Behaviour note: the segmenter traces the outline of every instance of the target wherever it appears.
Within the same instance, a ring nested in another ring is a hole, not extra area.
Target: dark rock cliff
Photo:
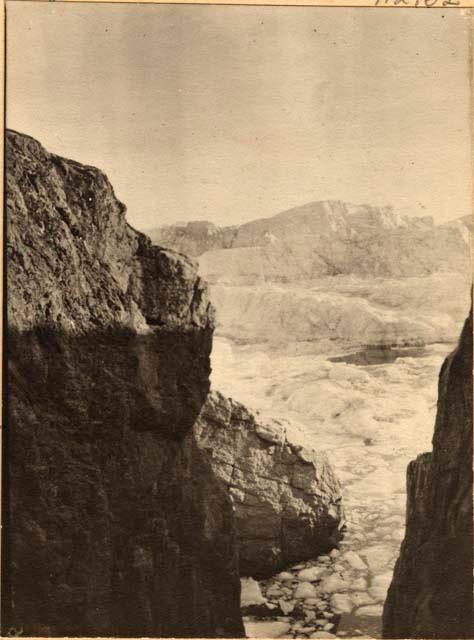
[[[239,403],[215,392],[210,394],[194,427],[198,445],[207,452],[215,472],[224,482],[233,497],[239,543],[240,571],[242,576],[266,577],[292,563],[315,557],[332,549],[342,537],[340,530],[344,523],[340,486],[324,453],[318,453],[303,446],[287,423],[274,420],[264,420]]]
[[[472,456],[472,308],[471,313],[464,326],[458,347],[445,361],[440,373],[437,415],[433,440],[433,452],[421,455],[409,465],[407,475],[407,491],[408,495],[406,532],[384,609],[384,638],[473,638],[473,562],[472,507],[473,491]]]
[[[125,207],[117,200],[105,175],[96,169],[48,154],[36,140],[14,132],[8,132],[6,151],[6,192],[8,279],[8,361],[5,448],[9,460],[4,475],[4,509],[2,631],[4,635],[11,626],[26,635],[185,636],[242,636],[238,558],[231,500],[195,441],[191,428],[208,393],[213,316],[204,285],[189,260],[154,246],[125,222]]]

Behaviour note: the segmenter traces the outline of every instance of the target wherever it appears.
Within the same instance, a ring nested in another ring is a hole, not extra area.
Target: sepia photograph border
[[[470,119],[471,194],[472,194],[470,215],[474,217],[474,42],[474,0],[301,0],[261,0],[257,3],[253,0],[215,0],[211,2],[201,2],[197,0],[21,0],[26,3],[49,4],[83,3],[92,4],[169,5],[214,5],[286,7],[318,7],[342,11],[346,8],[390,10],[394,12],[400,9],[410,9],[424,13],[437,10],[450,11],[464,10],[469,21],[469,72],[466,82],[470,88],[470,103],[469,107]],[[2,445],[1,470],[2,509],[0,515],[4,514],[3,504],[7,499],[7,485],[6,462],[8,455],[2,435],[5,418],[5,400],[7,392],[3,378],[8,348],[4,332],[6,325],[6,254],[4,250],[4,240],[6,236],[6,225],[3,207],[2,214],[2,224],[0,228],[1,264],[0,292],[2,303],[2,313],[0,320],[3,347],[0,374],[2,381],[2,424],[0,428],[0,441]],[[3,40],[1,74],[1,82],[3,89],[3,99],[0,106],[2,125],[1,154],[4,161],[5,147],[4,143],[6,124],[6,98],[8,79],[6,26],[6,17],[8,10],[8,0],[3,0],[3,9],[0,20],[0,30]],[[3,169],[0,181],[0,194],[4,205],[4,196],[5,174]],[[2,534],[2,549],[0,567],[1,574],[5,559],[4,538]],[[471,273],[474,260],[474,250],[472,236],[470,245]],[[2,532],[8,523],[0,521]],[[50,640],[35,636],[31,640]],[[89,640],[88,636],[79,636],[85,640]],[[26,640],[29,636],[20,636]],[[194,640],[207,640],[197,638]]]

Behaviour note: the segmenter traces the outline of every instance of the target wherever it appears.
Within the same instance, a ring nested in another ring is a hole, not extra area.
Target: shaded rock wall
[[[189,260],[154,246],[125,222],[125,207],[118,202],[106,177],[99,170],[48,154],[36,140],[10,131],[7,135],[6,180],[8,279],[8,394],[5,444],[9,461],[4,476],[4,565],[2,573],[2,633],[13,627],[28,635],[189,636],[241,636],[243,632],[239,609],[238,555],[232,508],[228,493],[195,443],[192,426],[208,393],[213,316],[205,287]]]
[[[194,428],[198,445],[207,451],[214,471],[228,486],[234,502],[240,553],[240,571],[243,576],[265,577],[294,562],[314,557],[333,548],[341,536],[339,530],[343,523],[340,488],[325,455],[306,449],[290,431],[290,425],[274,421],[265,421],[249,412],[243,405],[214,392],[208,398]]]
[[[472,485],[473,481],[472,466],[472,311],[464,326],[458,347],[445,361],[440,372],[438,406],[432,453],[424,453],[409,465],[407,473],[407,513],[406,532],[385,605],[383,631],[385,638],[473,638],[473,586]]]

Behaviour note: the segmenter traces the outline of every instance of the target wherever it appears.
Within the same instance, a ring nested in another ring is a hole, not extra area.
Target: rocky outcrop
[[[421,455],[409,465],[407,475],[407,490],[408,494],[406,532],[384,609],[384,638],[474,638],[472,612],[473,575],[472,496],[473,485],[472,462],[472,311],[464,326],[458,347],[445,361],[440,373],[438,404],[432,452]]]
[[[317,453],[304,447],[295,434],[290,433],[290,424],[264,420],[248,411],[243,405],[214,392],[209,397],[197,421],[194,429],[199,447],[207,451],[214,471],[226,484],[233,498],[239,543],[241,576],[265,577],[294,562],[312,558],[333,548],[340,538],[340,529],[343,524],[340,487],[324,454]]]
[[[196,445],[192,428],[208,392],[213,319],[206,288],[188,259],[157,247],[125,222],[125,208],[116,198],[107,177],[98,170],[48,154],[36,140],[14,132],[7,133],[6,192],[8,276],[7,420],[4,439],[8,463],[4,476],[6,500],[3,523],[5,557],[2,569],[2,633],[12,627],[26,636],[242,636],[243,630],[239,610],[238,554],[231,499],[201,450]]]

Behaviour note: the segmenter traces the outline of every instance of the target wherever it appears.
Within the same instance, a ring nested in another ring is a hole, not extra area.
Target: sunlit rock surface
[[[265,420],[249,411],[241,404],[214,392],[209,397],[196,423],[194,431],[199,446],[207,451],[214,470],[229,488],[234,503],[239,549],[241,576],[269,576],[290,563],[310,558],[333,548],[341,536],[340,532],[343,522],[340,487],[325,455],[305,446],[304,434],[294,429],[288,421]]]

